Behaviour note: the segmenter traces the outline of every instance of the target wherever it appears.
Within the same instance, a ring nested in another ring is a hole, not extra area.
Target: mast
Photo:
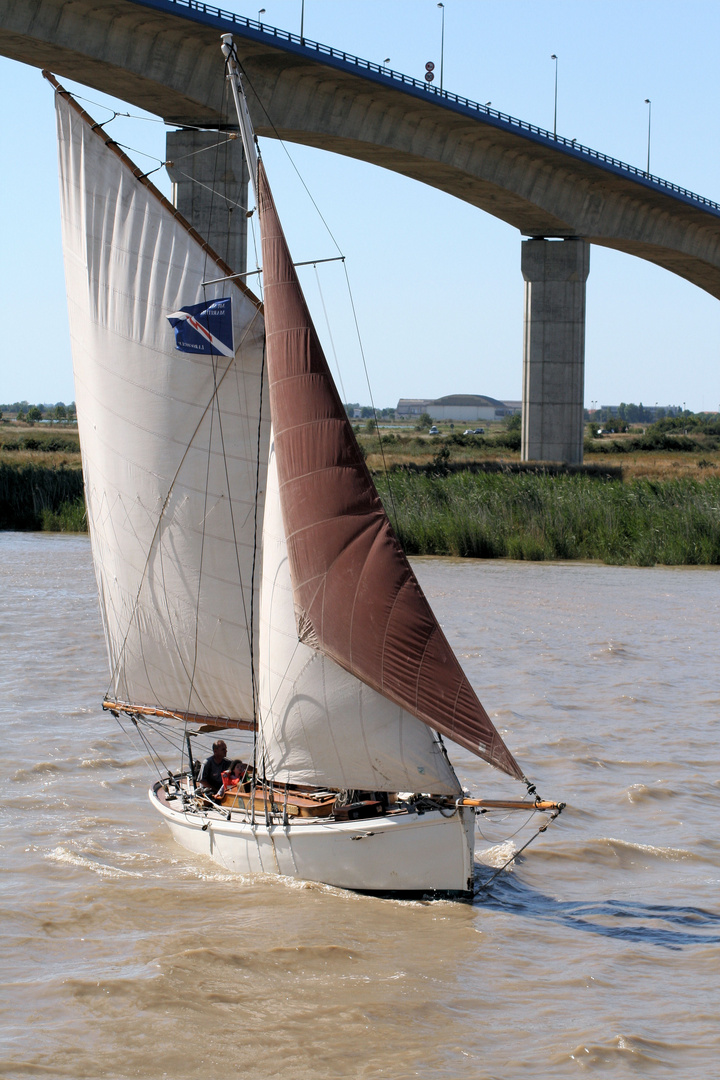
[[[486,713],[436,619],[387,517],[350,425],[302,293],[262,163],[258,163],[251,122],[230,34],[222,38],[244,145],[252,171],[257,170],[257,198],[262,242],[267,368],[279,494],[293,595],[297,641],[330,658],[349,674],[419,720],[515,778],[525,780],[522,771]]]
[[[233,39],[232,34],[226,34],[221,36],[223,54],[226,58],[227,68],[237,114],[243,146],[247,162],[256,203],[258,202],[258,158],[255,135],[247,104],[247,100]]]

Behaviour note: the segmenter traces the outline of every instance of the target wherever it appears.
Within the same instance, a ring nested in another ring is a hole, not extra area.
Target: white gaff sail
[[[258,605],[252,584],[253,563],[262,520],[269,427],[269,410],[261,408],[264,326],[260,303],[245,287],[229,282],[203,288],[201,282],[230,272],[122,154],[57,91],[56,99],[63,239],[77,405],[90,533],[112,675],[111,693],[121,702],[212,717],[253,719],[252,662]],[[230,296],[235,355],[198,355],[177,351],[168,316],[187,306]]]

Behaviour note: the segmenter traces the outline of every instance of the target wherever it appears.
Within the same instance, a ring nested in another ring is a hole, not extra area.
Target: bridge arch
[[[217,40],[220,30],[232,29],[258,101],[251,105],[258,132],[353,156],[437,187],[509,223],[527,237],[578,239],[636,255],[683,277],[715,297],[720,297],[720,206],[598,153],[453,95],[434,93],[411,79],[350,56],[243,19],[218,16],[214,8],[188,0],[106,0],[101,6],[89,0],[25,0],[6,4],[0,12],[0,49],[4,54],[104,90],[176,123],[215,126],[225,123],[217,78]],[[265,108],[273,120],[274,131],[267,122]]]

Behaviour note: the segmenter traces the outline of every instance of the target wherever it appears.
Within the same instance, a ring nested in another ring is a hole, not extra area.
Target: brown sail
[[[262,239],[268,376],[282,508],[300,639],[322,650],[345,669],[434,728],[512,776],[522,779],[522,772],[481,705],[436,620],[386,516],[340,400],[301,291],[263,167],[259,165],[259,202]]]

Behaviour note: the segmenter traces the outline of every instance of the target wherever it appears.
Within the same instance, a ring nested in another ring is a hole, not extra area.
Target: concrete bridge
[[[658,264],[720,298],[720,205],[617,160],[469,100],[340,51],[192,0],[5,0],[0,0],[0,53],[104,91],[158,115],[177,127],[225,128],[233,125],[218,72],[219,33],[232,31],[251,91],[250,108],[258,134],[303,143],[370,162],[439,188],[515,226],[523,236],[521,267],[526,282],[523,387],[523,459],[582,461],[585,291],[591,243],[620,250]],[[244,220],[241,214],[211,218],[199,184],[213,180],[199,172],[211,155],[195,155],[196,173],[191,179],[169,169],[177,187],[179,207],[234,266],[244,269]],[[245,203],[246,174],[235,142],[223,165],[227,207]],[[168,160],[213,139],[211,134],[186,130],[168,134]]]

